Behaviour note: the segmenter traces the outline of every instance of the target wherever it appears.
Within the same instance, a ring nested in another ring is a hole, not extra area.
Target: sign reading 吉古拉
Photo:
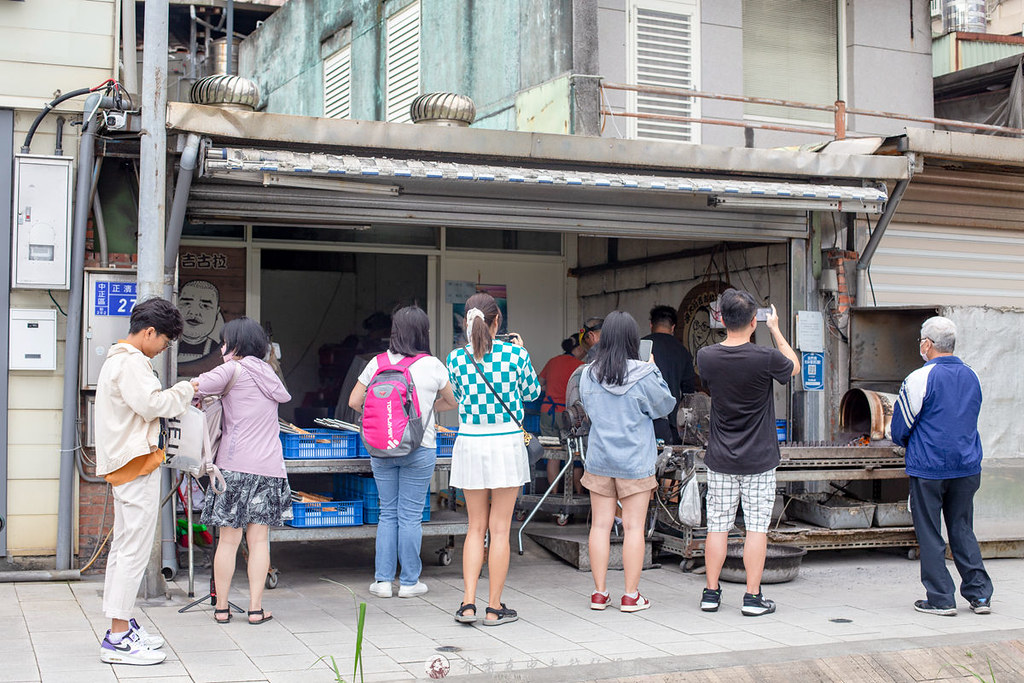
[[[802,365],[802,386],[805,391],[824,391],[824,353],[820,352],[803,352],[801,361]]]
[[[94,314],[98,316],[130,316],[137,299],[137,283],[127,282],[99,281],[95,283],[94,298]]]

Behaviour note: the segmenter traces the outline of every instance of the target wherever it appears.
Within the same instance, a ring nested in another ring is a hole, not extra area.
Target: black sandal
[[[214,618],[216,623],[221,624],[225,624],[230,622],[232,618],[231,610],[229,607],[224,609],[215,609],[214,612],[215,617]],[[227,614],[227,619],[221,619],[217,618],[217,615],[223,614]]]
[[[462,603],[455,614],[455,621],[462,623],[473,623],[478,620],[476,604],[472,603],[467,604]],[[464,613],[468,610],[473,610],[473,615],[467,615]]]
[[[518,620],[518,615],[515,610],[507,608],[505,604],[501,603],[501,609],[495,609],[488,607],[486,609],[486,614],[494,614],[497,618],[492,620],[485,618],[482,623],[487,626],[494,626],[503,624],[513,622]]]
[[[246,614],[250,617],[254,615],[260,615],[260,619],[256,621],[249,620],[250,625],[257,625],[262,624],[273,619],[273,615],[266,616],[263,609],[258,610],[250,611]]]

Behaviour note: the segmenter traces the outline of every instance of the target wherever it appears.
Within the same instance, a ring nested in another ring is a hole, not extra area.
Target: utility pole
[[[164,234],[166,222],[166,126],[168,31],[168,0],[147,0],[144,4],[144,40],[140,156],[137,292],[138,301],[163,295]],[[158,531],[143,585],[143,594],[147,599],[165,594],[166,587],[161,570],[162,524],[158,521]],[[166,493],[170,487],[170,471],[164,468],[162,492]],[[129,3],[134,10],[135,1]],[[165,517],[161,510],[160,521]]]

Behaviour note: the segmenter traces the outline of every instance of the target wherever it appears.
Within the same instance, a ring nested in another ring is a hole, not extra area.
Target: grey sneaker
[[[776,609],[774,601],[767,599],[760,592],[756,594],[745,593],[741,612],[745,616],[759,616],[774,613]]]
[[[707,612],[716,612],[719,608],[721,600],[722,590],[720,586],[718,589],[703,588],[702,597],[700,603],[700,610]]]
[[[930,604],[927,600],[919,600],[914,603],[914,607],[916,611],[943,616],[957,616],[957,609],[955,605],[951,606],[942,607]]]
[[[991,614],[991,602],[990,598],[981,598],[979,599],[970,601],[970,610],[976,614]]]

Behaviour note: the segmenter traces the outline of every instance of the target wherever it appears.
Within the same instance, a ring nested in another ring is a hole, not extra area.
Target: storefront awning
[[[214,147],[207,150],[203,165],[203,175],[210,178],[269,187],[291,187],[387,197],[402,194],[404,183],[415,182],[420,193],[432,185],[444,194],[453,195],[452,184],[484,184],[558,187],[564,191],[597,192],[601,190],[704,198],[707,207],[717,210],[742,210],[827,211],[881,214],[888,197],[884,187],[746,180],[599,172],[588,170],[553,170],[493,165],[376,157],[234,147]]]

